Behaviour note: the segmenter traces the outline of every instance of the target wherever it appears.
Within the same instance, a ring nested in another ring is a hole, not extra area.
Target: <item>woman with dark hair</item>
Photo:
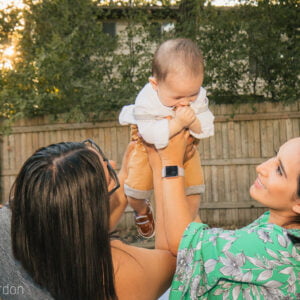
[[[155,189],[157,194],[156,199],[157,204],[162,206],[164,222],[170,251],[177,256],[177,267],[173,280],[169,299],[235,299],[240,300],[249,299],[268,299],[272,300],[287,299],[300,299],[300,138],[294,138],[282,145],[276,156],[257,166],[257,177],[250,189],[250,194],[252,198],[266,206],[269,210],[255,221],[247,226],[236,230],[225,230],[221,228],[211,228],[201,222],[193,220],[185,200],[183,175],[175,174],[183,165],[183,159],[186,145],[187,135],[182,132],[171,140],[169,145],[165,148],[157,151],[151,146],[147,146],[149,161],[155,177],[163,175],[161,180],[156,183]]]
[[[14,256],[37,285],[48,291],[54,299],[90,299],[109,300],[113,299],[148,300],[156,299],[169,287],[175,267],[175,257],[168,251],[164,250],[139,248],[127,245],[111,236],[111,229],[115,227],[127,204],[122,187],[126,175],[127,161],[131,151],[128,149],[118,178],[109,160],[91,139],[80,143],[58,143],[38,150],[25,162],[17,177],[11,193],[10,205],[12,214],[11,221],[11,231],[12,249]],[[166,248],[166,239],[162,230],[163,221],[158,207],[157,247]],[[33,299],[47,299],[52,297],[48,294],[43,298],[37,291]],[[19,295],[21,299],[29,299],[31,295]],[[0,270],[0,278],[6,276]],[[6,299],[5,295],[0,296]]]

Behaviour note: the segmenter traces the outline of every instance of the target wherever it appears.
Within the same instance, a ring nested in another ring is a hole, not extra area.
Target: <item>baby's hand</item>
[[[188,127],[195,121],[196,117],[195,113],[194,112],[191,107],[187,106],[181,106],[177,108],[175,112],[175,120],[181,124],[182,128],[186,128]]]

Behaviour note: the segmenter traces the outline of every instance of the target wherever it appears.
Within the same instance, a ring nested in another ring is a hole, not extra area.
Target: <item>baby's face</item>
[[[155,78],[151,77],[149,80],[153,87],[157,92],[159,98],[162,104],[166,106],[171,107],[188,106],[191,102],[195,101],[200,91],[201,86],[203,81],[203,74],[199,74],[198,76],[190,75],[175,73],[171,73],[167,75],[166,80],[158,82]]]

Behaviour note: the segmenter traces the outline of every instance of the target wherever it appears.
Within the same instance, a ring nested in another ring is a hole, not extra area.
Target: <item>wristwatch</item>
[[[166,166],[162,168],[162,175],[163,179],[164,177],[168,178],[169,177],[173,177],[184,176],[184,169],[182,167],[176,166]]]

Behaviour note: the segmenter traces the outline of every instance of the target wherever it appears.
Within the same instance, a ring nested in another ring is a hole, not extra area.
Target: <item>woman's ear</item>
[[[299,198],[295,200],[295,202],[292,207],[292,210],[296,213],[300,215],[300,200]]]
[[[155,77],[149,77],[149,82],[154,90],[157,91],[158,87],[158,83]]]

